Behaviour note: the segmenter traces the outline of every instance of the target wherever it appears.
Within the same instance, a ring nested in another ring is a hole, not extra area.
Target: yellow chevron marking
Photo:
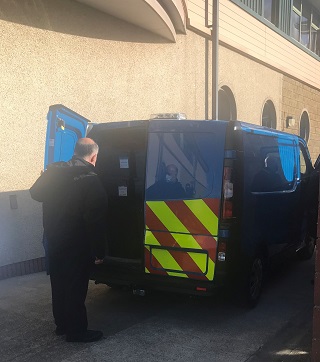
[[[152,232],[148,230],[146,230],[145,239],[145,245],[159,245],[157,246],[161,245]],[[147,249],[150,251],[150,248]]]
[[[187,253],[196,263],[199,267],[202,273],[206,273],[207,254],[205,253],[201,253],[187,252]],[[153,233],[147,230],[146,233],[146,246],[150,251],[149,245],[156,245],[156,246],[160,245],[160,244],[153,234]],[[189,246],[187,239],[194,238],[190,235],[181,234],[177,234],[176,240],[177,239],[179,239],[179,246],[184,248],[188,248]],[[169,250],[169,252],[180,252],[178,248],[177,250]],[[153,249],[153,253],[155,256],[154,251],[155,249]],[[171,270],[172,268],[167,267]],[[208,268],[209,270],[209,266],[208,264]],[[182,270],[181,268],[178,270]],[[182,240],[185,239],[187,240]],[[209,263],[210,265],[210,260]]]
[[[148,203],[149,207],[160,220],[169,231],[175,231],[179,230],[179,232],[190,234],[188,230],[187,229],[171,210],[165,202],[159,201],[161,202],[153,202]],[[196,241],[192,238],[194,242],[192,247],[191,245],[188,247],[191,247],[199,249],[200,247]]]
[[[167,270],[167,269],[179,271],[183,271],[179,264],[176,261],[169,251],[164,249],[152,249],[152,254],[166,271],[170,276],[176,276],[185,278],[189,278],[186,274],[182,273],[177,273],[170,271]]]
[[[209,259],[208,257],[208,270],[206,275],[208,279],[208,280],[212,281],[214,277],[215,264],[210,257]]]
[[[150,273],[150,272],[146,266],[145,267],[145,273]],[[150,247],[149,246],[145,246],[145,247],[150,253]]]
[[[176,273],[168,271],[167,269],[181,271],[183,271],[179,264],[176,261],[169,251],[164,249],[154,249],[156,248],[152,249],[152,254],[157,260],[159,262],[163,269],[165,269],[168,274],[168,275],[181,277],[188,278],[187,274],[181,273]],[[144,246],[149,250],[150,253],[150,249],[151,249],[149,245],[161,245],[150,231],[146,231],[146,243],[149,244]]]
[[[212,235],[217,235],[218,231],[218,223],[219,219],[218,218],[204,201],[200,199],[196,200],[184,200],[184,202],[191,211],[195,216],[204,226],[211,234]]]
[[[160,220],[168,230],[178,230],[187,234],[175,233],[171,233],[172,237],[176,240],[180,247],[185,248],[189,248],[198,250],[202,250],[201,246],[198,243],[182,223],[171,210],[165,202],[159,201],[161,202],[153,202],[148,203],[149,206],[154,213]],[[189,254],[193,261],[194,261],[201,271],[205,272],[206,268],[206,259],[205,261],[201,258],[201,254],[195,253],[189,253]],[[208,270],[206,275],[209,280],[213,280],[214,270],[214,262],[208,256]],[[212,211],[208,208],[212,215]],[[148,229],[146,234],[148,234]],[[147,242],[147,236],[146,239]]]
[[[168,272],[167,270],[168,275],[171,276],[186,278],[190,278],[185,274],[181,273]]]

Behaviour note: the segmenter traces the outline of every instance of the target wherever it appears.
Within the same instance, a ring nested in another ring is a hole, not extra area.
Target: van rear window
[[[146,186],[146,201],[159,200],[201,198],[208,196],[212,189],[214,173],[213,172],[214,159],[215,155],[214,148],[214,134],[210,133],[150,133],[148,143],[147,175]]]

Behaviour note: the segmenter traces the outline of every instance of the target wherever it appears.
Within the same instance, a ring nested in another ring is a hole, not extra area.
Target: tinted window
[[[149,140],[147,167],[146,200],[153,200],[179,199],[194,198],[202,198],[208,196],[211,192],[213,180],[213,169],[215,153],[214,150],[214,135],[201,133],[149,133]]]
[[[282,138],[253,134],[244,134],[245,158],[245,170],[248,190],[252,192],[274,192],[288,190],[292,189],[295,184],[296,175],[297,171],[295,166],[296,162],[296,149],[293,141]]]

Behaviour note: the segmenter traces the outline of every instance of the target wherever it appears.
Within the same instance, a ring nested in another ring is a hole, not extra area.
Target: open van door
[[[76,113],[60,104],[50,106],[47,117],[48,124],[47,125],[47,129],[45,149],[45,155],[44,168],[45,170],[50,163],[61,161],[67,161],[72,157],[75,145],[78,139],[86,136],[89,122],[89,120]]]

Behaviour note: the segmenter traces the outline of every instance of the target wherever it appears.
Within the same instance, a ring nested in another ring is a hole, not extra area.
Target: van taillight
[[[223,203],[222,218],[225,219],[232,218],[233,214],[233,193],[232,172],[232,167],[228,166],[224,167],[223,188]]]

